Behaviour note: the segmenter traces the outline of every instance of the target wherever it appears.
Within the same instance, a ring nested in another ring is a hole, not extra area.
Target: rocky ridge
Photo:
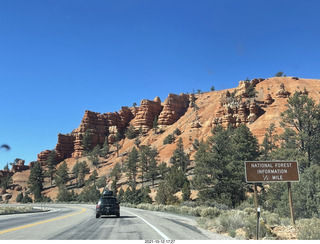
[[[114,164],[123,162],[123,157],[134,145],[134,141],[127,138],[120,140],[121,148],[118,156],[112,146],[115,141],[115,136],[117,132],[123,135],[128,126],[132,125],[136,131],[142,130],[143,134],[139,137],[142,145],[151,144],[152,147],[156,147],[159,153],[159,160],[168,162],[177,145],[173,144],[163,145],[163,139],[178,128],[181,132],[180,136],[183,140],[185,150],[192,158],[195,152],[192,145],[195,139],[205,139],[211,135],[211,129],[215,126],[219,125],[226,127],[231,125],[235,127],[245,123],[261,142],[270,123],[275,123],[277,133],[282,133],[279,124],[281,112],[285,110],[288,97],[296,91],[307,94],[317,102],[320,98],[320,80],[291,77],[275,77],[267,79],[256,79],[249,81],[240,81],[238,87],[230,89],[196,94],[169,94],[166,100],[162,103],[158,97],[153,100],[142,100],[139,107],[122,107],[119,112],[99,113],[86,110],[78,128],[67,134],[59,134],[55,149],[59,163],[65,160],[71,170],[77,160],[83,157],[84,149],[82,143],[83,136],[86,130],[91,129],[93,133],[93,146],[102,145],[106,139],[111,147],[111,153],[109,157],[101,160],[98,170],[99,177],[109,174]],[[27,188],[27,179],[31,165],[27,166],[21,163],[10,170],[15,185],[19,185],[21,190]],[[38,160],[44,164],[51,151],[46,150],[38,154]],[[57,189],[51,189],[45,192],[54,199],[57,193]],[[157,124],[160,132],[156,134],[152,129],[156,117],[158,119]],[[255,96],[251,97],[248,93],[250,86],[255,88]],[[0,177],[7,173],[0,169]],[[14,200],[17,192],[12,191]],[[93,165],[89,165],[91,170],[95,169]]]

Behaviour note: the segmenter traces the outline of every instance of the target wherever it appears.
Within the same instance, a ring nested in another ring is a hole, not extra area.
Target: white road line
[[[138,215],[135,214],[129,211],[125,210],[123,210],[131,214],[136,216],[142,220],[152,228],[160,235],[166,240],[170,240],[170,238],[166,236],[166,235],[153,225],[147,221],[143,218]]]

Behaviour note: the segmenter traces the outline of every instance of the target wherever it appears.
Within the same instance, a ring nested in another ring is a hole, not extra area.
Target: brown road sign
[[[294,161],[246,161],[245,166],[246,182],[283,182],[300,181],[299,174],[298,166],[298,162]]]

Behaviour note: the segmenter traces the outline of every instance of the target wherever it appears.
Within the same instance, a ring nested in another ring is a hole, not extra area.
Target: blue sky
[[[130,106],[134,103],[140,104],[141,99],[153,99],[158,95],[163,102],[169,93],[185,93],[199,90],[208,92],[213,85],[217,90],[236,87],[239,81],[247,78],[270,77],[282,70],[286,75],[304,78],[319,78],[320,50],[320,27],[319,17],[320,1],[252,0],[153,0],[124,0],[120,1],[98,0],[37,0],[0,0],[0,97],[1,101],[0,144],[6,143],[12,147],[10,151],[0,150],[0,170],[8,162],[12,162],[16,158],[26,159],[26,163],[37,159],[37,154],[46,149],[53,149],[57,142],[57,133],[68,133],[78,127],[86,109],[102,113],[118,111],[124,106]]]

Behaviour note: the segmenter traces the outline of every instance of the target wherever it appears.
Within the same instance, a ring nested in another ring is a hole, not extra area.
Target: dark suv
[[[98,218],[102,215],[116,215],[116,217],[120,217],[120,205],[116,198],[116,197],[113,196],[113,192],[111,191],[104,191],[98,202],[96,206],[96,218]]]

